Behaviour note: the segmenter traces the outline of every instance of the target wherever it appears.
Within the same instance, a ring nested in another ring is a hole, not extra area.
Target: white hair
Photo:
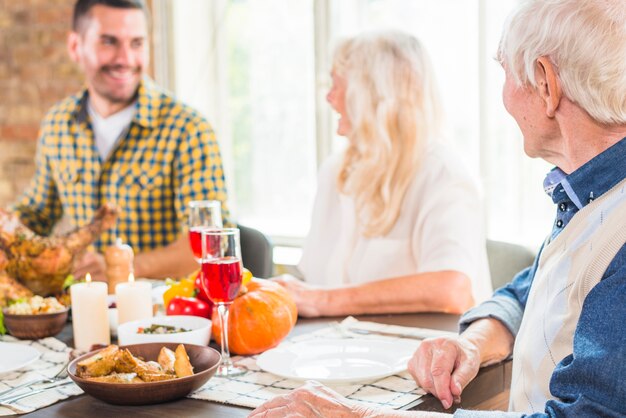
[[[441,113],[434,73],[428,55],[418,40],[410,34],[394,31],[364,33],[343,41],[337,46],[333,61],[333,69],[346,80],[346,111],[351,124],[350,141],[338,179],[338,186],[341,191],[354,197],[358,221],[365,236],[382,236],[389,232],[398,218],[405,194],[419,168],[425,143],[438,135]]]
[[[530,0],[525,2],[510,16],[502,34],[497,58],[511,73],[518,85],[529,85],[536,87],[535,73],[537,58],[548,57],[556,67],[564,95],[579,105],[597,122],[610,125],[626,123],[626,0]]]

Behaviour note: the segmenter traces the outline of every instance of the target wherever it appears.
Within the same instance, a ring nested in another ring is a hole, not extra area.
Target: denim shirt
[[[562,359],[555,368],[550,381],[550,391],[556,399],[547,401],[544,412],[530,415],[513,412],[458,410],[453,416],[459,418],[488,417],[622,417],[626,415],[626,245],[621,248],[608,267],[601,280],[589,293],[584,302],[573,340],[573,353]],[[582,207],[609,190],[626,177],[626,137],[594,158],[569,175],[555,167],[547,176],[543,186],[557,207],[557,213],[548,242],[556,237]],[[463,315],[460,322],[460,331],[464,331],[472,322],[482,318],[494,318],[500,320],[515,337],[519,329],[543,245],[532,266],[518,273],[510,283],[496,290],[492,298]]]

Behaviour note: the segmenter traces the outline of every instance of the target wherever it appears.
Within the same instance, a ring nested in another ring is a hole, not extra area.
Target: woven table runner
[[[231,378],[213,377],[200,389],[188,396],[191,398],[212,401],[252,408],[256,408],[269,399],[287,393],[296,388],[302,386],[303,382],[280,377],[262,370],[256,364],[257,355],[250,357],[232,357],[235,363],[248,369],[244,375]],[[327,385],[342,395],[352,400],[370,406],[375,406],[388,409],[407,409],[419,404],[425,392],[418,387],[407,371],[364,384],[353,384]],[[454,334],[436,330],[388,325],[371,322],[359,321],[350,316],[340,323],[331,324],[327,327],[314,332],[289,339],[280,344],[289,344],[321,338],[349,338],[353,337],[390,340],[406,339],[396,336],[371,334],[365,335],[351,331],[353,329],[363,329],[368,331],[409,336],[413,338],[422,338]],[[417,348],[419,341],[414,340]]]
[[[7,372],[0,374],[0,392],[13,388],[27,382],[35,381],[40,379],[53,377],[67,365],[71,349],[62,342],[52,337],[34,341],[26,340],[19,340],[10,336],[0,336],[0,342],[31,346],[41,353],[40,359],[18,370]],[[71,396],[79,395],[84,392],[68,378],[60,383],[69,382],[64,386],[49,388],[42,392],[8,403],[0,403],[0,416],[14,415],[28,413],[55,403]],[[14,392],[10,396],[24,394],[32,391],[33,387],[27,387]],[[47,387],[42,384],[42,388]]]

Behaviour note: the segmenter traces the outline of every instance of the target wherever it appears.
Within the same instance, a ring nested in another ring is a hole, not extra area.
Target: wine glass
[[[210,228],[222,228],[221,203],[216,200],[195,200],[189,202],[189,215],[188,220],[189,236],[189,240],[193,254],[197,261],[201,263],[202,256],[201,231]]]
[[[221,347],[222,361],[216,373],[217,376],[229,377],[245,373],[245,369],[236,366],[231,362],[228,341],[228,321],[230,305],[236,297],[242,284],[242,267],[240,241],[240,231],[236,228],[225,228],[221,229],[202,229],[202,268],[201,283],[204,290],[213,303],[217,306],[221,328]]]

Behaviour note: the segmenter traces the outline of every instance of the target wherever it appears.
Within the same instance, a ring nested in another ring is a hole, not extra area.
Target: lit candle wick
[[[91,283],[92,281],[90,273],[87,273],[85,277],[85,281],[88,283]]]
[[[130,275],[129,273],[128,282],[132,284],[135,280],[134,275],[131,271]]]

